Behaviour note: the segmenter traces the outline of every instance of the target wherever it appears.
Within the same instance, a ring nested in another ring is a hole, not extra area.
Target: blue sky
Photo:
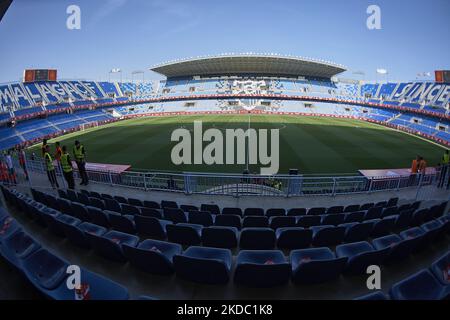
[[[350,72],[362,70],[366,73],[365,78],[376,80],[376,68],[387,68],[391,80],[412,80],[420,72],[432,72],[437,69],[450,69],[450,0],[275,0],[75,0],[15,0],[0,23],[0,82],[20,80],[24,68],[58,68],[59,78],[107,79],[109,69],[122,68],[124,79],[131,78],[130,73],[135,70],[146,70],[152,65],[172,59],[231,52],[255,52],[288,54],[329,60],[349,67],[345,77],[362,78]],[[381,30],[370,30],[366,28],[367,7],[373,3],[381,8]],[[66,29],[67,5],[77,4],[81,10],[81,30]],[[155,79],[156,75],[146,71],[145,79]]]

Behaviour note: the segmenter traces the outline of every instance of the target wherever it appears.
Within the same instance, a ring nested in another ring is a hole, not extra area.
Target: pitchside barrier
[[[267,176],[244,174],[217,174],[188,172],[184,173],[142,172],[115,170],[117,171],[103,170],[101,165],[87,167],[87,171],[90,181],[100,184],[138,189],[148,191],[166,191],[193,194],[228,195],[237,197],[248,195],[289,197],[294,196],[305,196],[324,195],[333,196],[341,194],[373,193],[383,191],[394,191],[406,189],[417,189],[417,196],[424,194],[423,190],[436,190],[436,187],[446,188],[450,173],[450,169],[448,166],[439,170],[428,170],[432,173],[417,175],[406,175],[366,176],[362,175],[348,176],[327,176],[285,175]],[[15,179],[3,179],[7,183],[26,185],[33,187],[48,187],[49,183],[47,178],[46,167],[42,158],[31,159],[27,157],[25,167],[28,173],[28,180],[23,167],[14,158],[15,174]],[[56,163],[55,168],[59,186],[63,188],[67,187],[60,166]],[[74,165],[74,177],[79,180],[79,172]],[[90,171],[89,168],[96,168]]]

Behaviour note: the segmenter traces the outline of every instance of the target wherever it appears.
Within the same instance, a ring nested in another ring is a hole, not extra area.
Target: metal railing
[[[366,177],[361,175],[347,176],[329,176],[285,175],[268,176],[244,174],[221,174],[188,172],[184,173],[150,172],[127,171],[119,173],[109,171],[87,170],[90,181],[100,184],[138,189],[146,191],[166,191],[190,194],[228,195],[237,197],[246,195],[291,197],[292,196],[308,196],[323,195],[332,196],[344,194],[371,193],[383,191],[397,191],[403,189],[419,189],[425,186],[438,186],[442,179],[448,181],[450,170],[447,165],[443,178],[440,172],[435,173],[404,176],[390,176]],[[15,158],[17,183],[27,183],[33,186],[48,184],[46,177],[46,167],[41,158],[31,159],[27,157],[26,166],[30,180],[24,180],[23,169]],[[58,179],[60,186],[66,187],[60,166],[55,166]],[[78,170],[74,168],[74,178],[79,178]]]

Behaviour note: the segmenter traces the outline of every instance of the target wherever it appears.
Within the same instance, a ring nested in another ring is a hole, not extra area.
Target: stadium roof
[[[170,78],[197,76],[209,76],[232,75],[246,74],[259,75],[297,77],[301,76],[310,77],[330,78],[342,72],[347,71],[345,67],[328,61],[318,60],[309,58],[275,55],[277,54],[257,54],[249,53],[247,54],[225,54],[213,56],[208,56],[184,59],[167,62],[154,66],[149,69]]]

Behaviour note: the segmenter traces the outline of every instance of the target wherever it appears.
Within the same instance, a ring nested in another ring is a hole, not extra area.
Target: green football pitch
[[[143,118],[121,121],[101,127],[89,129],[50,140],[50,144],[60,140],[62,145],[68,145],[71,152],[74,140],[80,140],[86,148],[88,162],[115,164],[130,164],[134,170],[152,170],[169,171],[242,173],[246,166],[245,164],[226,165],[174,165],[171,160],[171,150],[178,142],[171,142],[172,131],[181,127],[193,132],[194,120],[201,120],[203,124],[203,132],[209,128],[217,128],[223,132],[227,129],[248,128],[250,121],[250,127],[256,129],[279,129],[279,173],[284,174],[291,168],[297,168],[303,174],[354,174],[360,169],[385,169],[409,167],[413,158],[420,153],[427,161],[429,166],[437,164],[444,151],[442,147],[423,139],[378,125],[356,120],[316,117],[310,117],[275,115],[192,115],[188,116],[179,116]],[[260,165],[250,165],[249,172],[259,173]],[[203,142],[204,147],[210,142]]]

